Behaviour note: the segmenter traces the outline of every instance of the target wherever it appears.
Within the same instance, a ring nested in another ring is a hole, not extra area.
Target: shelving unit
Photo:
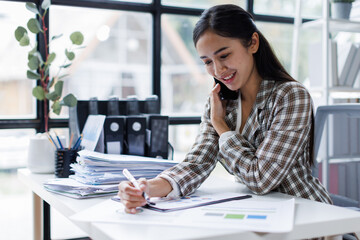
[[[313,21],[302,23],[302,18],[301,14],[302,10],[302,0],[297,0],[296,5],[296,13],[294,25],[293,55],[292,60],[292,67],[291,72],[296,80],[298,77],[297,70],[298,66],[299,38],[300,29],[317,29],[322,32],[321,43],[322,41],[322,76],[321,87],[310,89],[310,92],[314,92],[317,94],[323,94],[326,105],[333,104],[333,99],[345,98],[360,98],[360,89],[351,87],[341,86],[332,86],[330,71],[331,67],[330,62],[330,53],[329,48],[331,41],[332,33],[343,32],[360,33],[360,21],[355,21],[339,19],[331,19],[329,14],[330,0],[322,0],[322,17]],[[329,161],[335,158],[329,155],[329,137],[326,135],[325,155],[323,161],[326,164],[322,164],[322,181],[325,186],[329,187],[328,178],[329,180]],[[349,156],[344,156],[344,158],[349,158]],[[329,127],[325,128],[329,130]]]
[[[302,23],[301,9],[303,1],[297,0],[296,6],[296,10],[293,47],[292,70],[292,74],[297,80],[297,67],[299,44],[299,35],[300,29],[317,29],[322,31],[322,78],[322,88],[311,89],[317,92],[321,91],[324,95],[326,100],[327,105],[331,103],[331,99],[339,93],[351,93],[353,98],[360,98],[360,88],[356,88],[343,86],[332,86],[330,79],[330,65],[329,60],[330,58],[329,47],[331,39],[331,33],[341,32],[360,33],[360,21],[355,21],[340,19],[334,19],[330,18],[329,13],[330,0],[324,0],[322,8],[322,17],[313,21]]]
[[[360,32],[360,22],[358,21],[354,21],[338,19],[333,19],[329,18],[328,23],[329,21],[329,32],[356,32],[354,33]],[[318,19],[313,21],[302,24],[304,29],[305,28],[316,28],[321,29],[324,24],[325,19]]]

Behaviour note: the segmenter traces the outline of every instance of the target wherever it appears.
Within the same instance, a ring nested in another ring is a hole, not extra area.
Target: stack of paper
[[[155,177],[164,170],[174,166],[176,163],[172,161],[147,157],[128,155],[106,154],[85,150],[79,152],[79,156],[77,159],[77,163],[71,165],[71,169],[76,173],[69,177],[79,182],[86,184],[98,185],[99,184],[116,184],[123,180],[127,180],[125,176],[122,174],[122,170],[126,168],[130,171],[135,178],[153,178]]]
[[[118,183],[127,179],[122,173],[123,169],[127,168],[136,179],[141,178],[153,178],[155,177],[164,170],[175,165],[176,163],[172,161],[140,156],[124,155],[106,154],[85,150],[79,152],[76,164],[71,164],[71,170],[76,173],[68,178],[56,179],[48,180],[43,186],[49,191],[71,197],[76,198],[85,198],[96,197],[113,194],[114,195],[118,190]]]
[[[109,195],[115,195],[118,190],[118,184],[106,185],[88,185],[80,183],[72,179],[66,178],[60,178],[58,179],[52,179],[44,183],[44,186],[48,191],[63,195],[74,198],[88,198]]]

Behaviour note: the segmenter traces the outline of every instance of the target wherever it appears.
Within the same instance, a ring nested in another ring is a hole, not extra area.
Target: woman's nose
[[[214,73],[216,77],[221,77],[222,75],[226,70],[226,66],[220,62],[218,62],[214,64]]]

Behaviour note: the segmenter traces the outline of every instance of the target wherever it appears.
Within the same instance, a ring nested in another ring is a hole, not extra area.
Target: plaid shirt
[[[312,101],[308,91],[298,82],[283,82],[263,80],[252,109],[241,133],[234,132],[224,140],[219,148],[219,136],[211,124],[210,113],[210,101],[207,102],[200,127],[200,132],[191,150],[187,155],[184,161],[165,171],[161,175],[171,179],[178,184],[181,195],[187,195],[196,190],[209,175],[219,161],[230,174],[234,175],[255,194],[265,194],[271,191],[276,191],[299,197],[305,198],[327,203],[332,202],[327,192],[317,178],[313,177],[308,161],[310,157],[310,129],[312,124]],[[236,125],[238,104],[236,100],[228,101],[225,120],[231,130],[235,131]]]

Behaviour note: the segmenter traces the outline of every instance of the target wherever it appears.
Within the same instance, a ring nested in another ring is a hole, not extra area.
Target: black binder
[[[145,147],[146,125],[146,118],[142,116],[127,116],[126,119],[126,135],[127,151],[126,153],[130,155],[134,155],[145,156]]]

